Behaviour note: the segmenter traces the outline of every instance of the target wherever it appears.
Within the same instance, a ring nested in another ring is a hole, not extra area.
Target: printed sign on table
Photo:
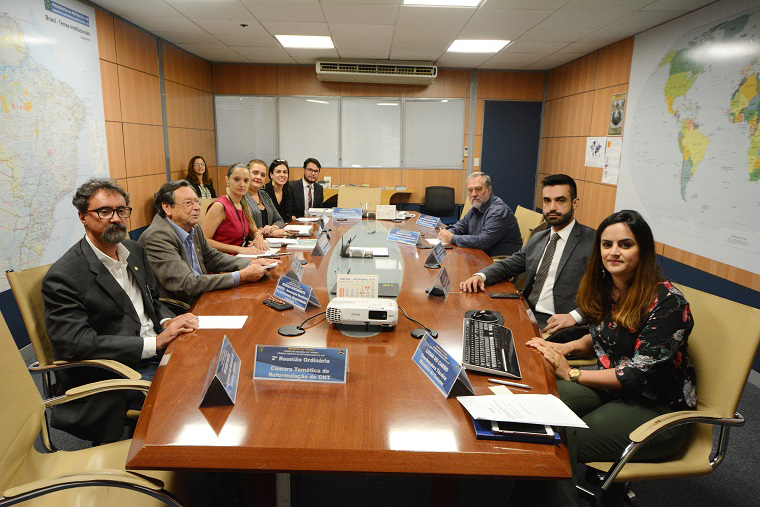
[[[348,369],[348,358],[347,349],[341,348],[327,348],[293,347],[257,345],[253,377],[256,380],[278,380],[310,382],[345,383]]]
[[[274,296],[290,303],[301,310],[305,310],[309,304],[319,307],[321,306],[314,292],[313,288],[287,276],[281,276],[278,281],[277,285],[274,292]]]
[[[228,339],[225,335],[222,343],[212,362],[204,385],[203,394],[200,406],[235,404],[236,396],[241,361]]]
[[[475,395],[472,386],[461,363],[457,361],[426,332],[415,352],[413,360],[431,381],[447,398],[452,396]]]

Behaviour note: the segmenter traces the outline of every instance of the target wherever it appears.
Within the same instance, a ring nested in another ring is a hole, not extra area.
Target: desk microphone
[[[420,322],[408,316],[408,315],[403,308],[399,306],[399,308],[407,319],[422,326],[422,328],[415,329],[411,331],[411,336],[417,339],[421,339],[428,333],[435,339],[437,339],[438,335],[436,331],[429,328]]]

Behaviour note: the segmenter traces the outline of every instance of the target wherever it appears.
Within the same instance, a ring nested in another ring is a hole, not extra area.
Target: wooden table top
[[[314,287],[323,308],[279,312],[261,304],[287,269],[285,262],[259,282],[203,295],[192,308],[197,315],[249,315],[242,330],[201,330],[179,337],[167,350],[168,361],[159,367],[143,409],[131,445],[126,467],[133,469],[171,469],[366,472],[375,473],[535,477],[569,477],[571,472],[566,446],[546,445],[504,441],[476,440],[469,415],[456,399],[446,399],[411,359],[419,343],[409,332],[419,326],[400,315],[396,329],[366,338],[347,337],[320,316],[307,324],[304,336],[287,338],[279,335],[276,330],[322,311],[330,299],[325,282],[328,262],[346,229],[342,226],[334,229],[328,257],[312,259],[308,252],[303,282]],[[440,271],[422,267],[429,251],[401,245],[404,273],[398,304],[412,317],[439,332],[438,342],[457,359],[461,359],[462,319],[467,309],[499,310],[514,336],[524,382],[533,386],[533,393],[557,393],[554,373],[539,354],[523,344],[539,330],[530,321],[520,300],[492,299],[485,294],[459,293],[458,283],[492,261],[480,250],[453,248],[443,262],[451,278],[452,291],[447,300],[425,294]],[[255,350],[257,344],[348,348],[349,372],[346,384],[309,383],[252,379]],[[242,360],[236,405],[198,408],[210,363],[226,335]],[[490,394],[486,373],[467,372],[477,394]],[[509,281],[489,288],[496,292],[514,291]],[[404,227],[414,228],[414,220],[408,220]]]

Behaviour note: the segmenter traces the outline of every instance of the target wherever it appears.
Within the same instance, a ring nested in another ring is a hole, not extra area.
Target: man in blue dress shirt
[[[490,176],[482,172],[474,172],[467,177],[467,187],[468,195],[472,203],[472,208],[461,220],[439,232],[438,236],[441,241],[462,247],[480,249],[490,256],[508,256],[518,251],[522,246],[522,239],[516,217],[510,208],[498,197],[493,194]]]

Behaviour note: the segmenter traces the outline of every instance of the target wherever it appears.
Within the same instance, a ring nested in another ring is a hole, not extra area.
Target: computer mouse
[[[495,322],[499,320],[493,311],[487,310],[481,310],[473,313],[471,317],[474,320],[488,322]]]

